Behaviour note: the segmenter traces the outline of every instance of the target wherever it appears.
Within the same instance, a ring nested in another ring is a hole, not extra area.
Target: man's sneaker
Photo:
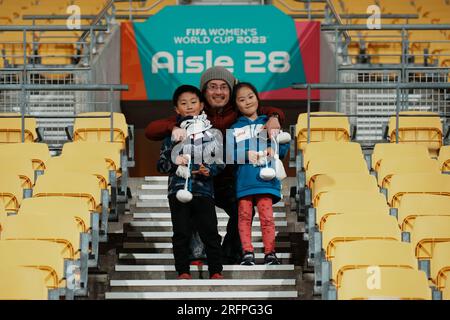
[[[183,274],[179,274],[177,277],[177,280],[191,280],[192,278],[191,274],[187,273],[181,273]]]
[[[271,252],[273,253],[266,254],[264,260],[264,264],[269,265],[279,265],[281,264],[276,255],[275,252]]]
[[[240,265],[251,265],[249,266],[255,265],[255,257],[253,252],[245,252],[244,254],[241,262]]]
[[[209,279],[224,279],[224,276],[220,273],[215,273],[209,277],[211,278]]]

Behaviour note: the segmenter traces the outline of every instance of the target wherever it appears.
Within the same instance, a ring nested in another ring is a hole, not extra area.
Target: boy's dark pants
[[[217,217],[215,211],[214,199],[208,197],[194,196],[191,202],[186,203],[182,203],[176,199],[175,195],[168,196],[173,228],[173,249],[175,260],[175,267],[178,274],[185,273],[189,273],[190,267],[190,260],[189,258],[190,250],[189,246],[193,228],[198,231],[201,239],[205,246],[208,264],[208,268],[210,275],[222,272],[221,253],[221,238],[218,232],[217,225]]]

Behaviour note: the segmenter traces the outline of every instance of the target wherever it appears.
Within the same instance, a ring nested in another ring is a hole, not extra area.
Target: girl
[[[272,205],[281,199],[281,187],[280,180],[274,174],[267,176],[268,166],[274,167],[276,153],[283,159],[289,147],[288,143],[279,144],[273,139],[268,141],[265,127],[268,117],[259,113],[259,98],[256,88],[249,83],[242,82],[236,85],[233,91],[232,101],[240,114],[236,122],[231,126],[233,139],[227,139],[230,147],[235,150],[233,162],[237,163],[236,170],[236,190],[238,201],[238,210],[239,220],[238,224],[240,237],[244,253],[241,265],[255,265],[254,250],[251,239],[251,231],[253,206],[257,206],[260,219],[265,256],[264,263],[272,265],[280,263],[275,253],[275,228]]]

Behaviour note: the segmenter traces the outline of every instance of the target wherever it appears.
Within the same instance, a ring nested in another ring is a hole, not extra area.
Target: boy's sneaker
[[[183,274],[179,274],[177,277],[177,280],[191,280],[192,278],[191,274],[187,273],[181,273]]]
[[[264,260],[264,264],[267,265],[280,265],[281,263],[278,259],[275,253],[276,252],[271,252],[273,253],[266,254]]]
[[[211,278],[209,279],[224,279],[224,276],[220,273],[215,273],[209,277]]]
[[[255,261],[255,257],[253,252],[245,252],[244,254],[241,262],[240,265],[247,265],[251,266],[256,264]]]

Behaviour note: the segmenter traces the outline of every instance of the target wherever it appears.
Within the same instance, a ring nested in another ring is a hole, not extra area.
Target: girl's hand
[[[256,151],[250,151],[252,150],[248,151],[248,158],[250,163],[252,164],[256,164],[258,161],[258,152]]]
[[[268,156],[266,157],[273,157],[275,153],[273,149],[270,147],[269,147],[265,150],[265,154]]]
[[[175,163],[176,165],[180,165],[187,166],[188,162],[188,156],[184,155],[180,155],[178,156],[177,157]]]
[[[270,117],[266,123],[264,127],[267,130],[269,139],[270,138],[275,137],[279,134],[281,127],[278,118],[274,117]]]

